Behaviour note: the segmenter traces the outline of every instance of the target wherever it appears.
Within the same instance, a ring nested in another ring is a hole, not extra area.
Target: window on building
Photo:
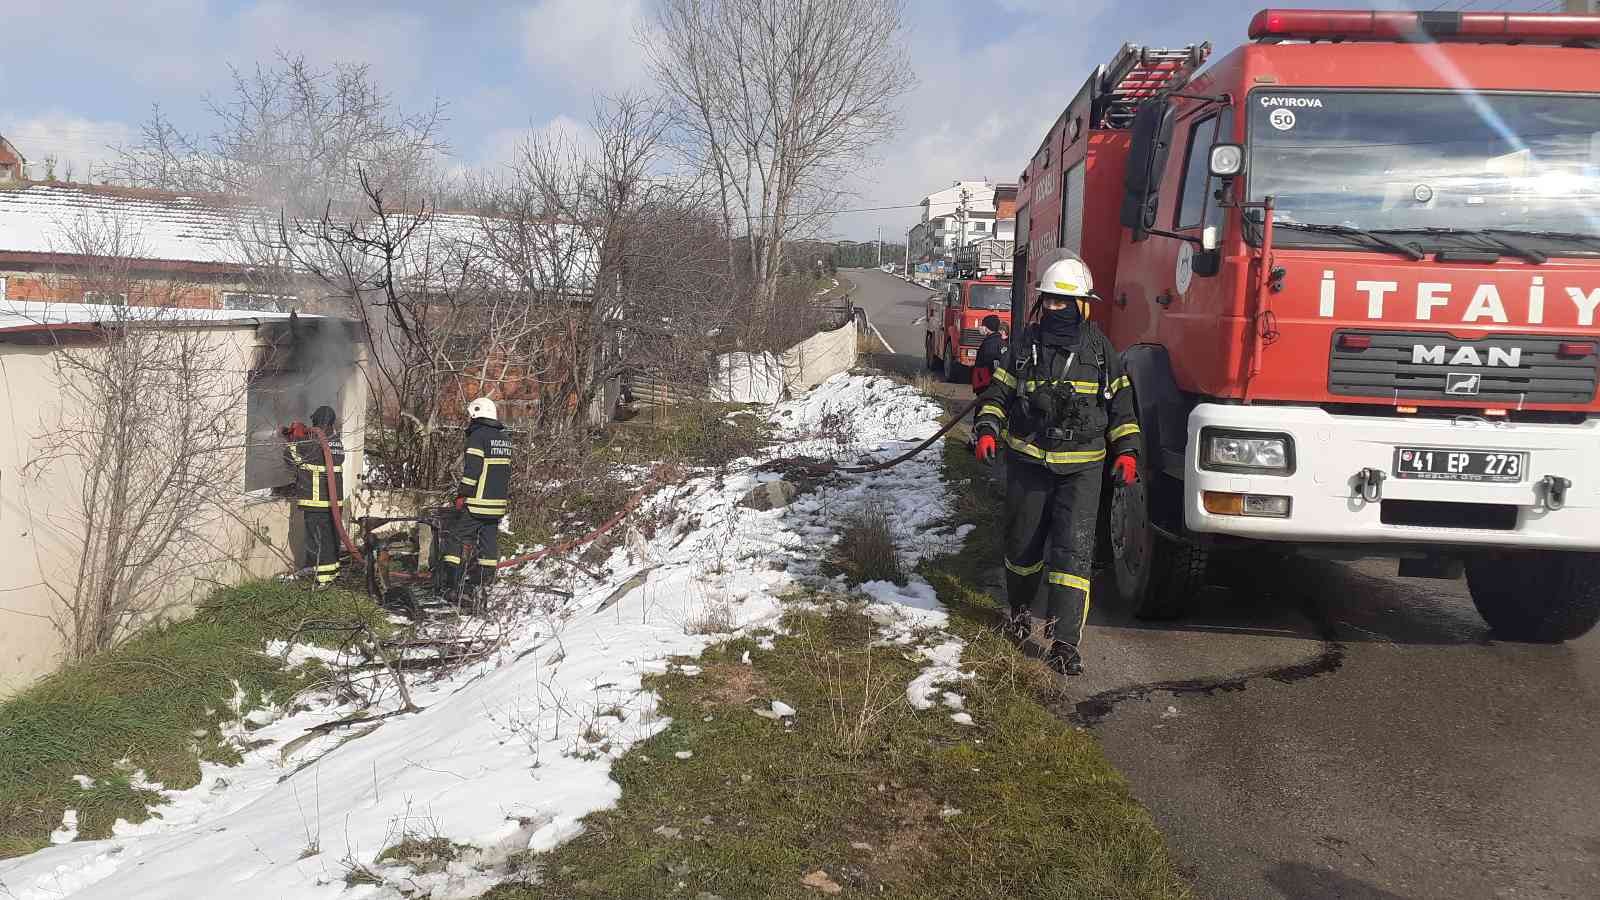
[[[127,294],[119,292],[93,291],[85,291],[82,296],[82,302],[86,304],[109,305],[116,305],[123,306],[127,305]]]
[[[984,221],[977,221],[971,224],[973,231],[980,233],[987,233],[987,223]]]
[[[285,295],[257,292],[224,292],[222,296],[224,309],[282,313],[297,309],[298,298],[293,295]]]
[[[350,343],[330,340],[297,340],[282,321],[259,327],[257,334],[259,342],[248,375],[246,399],[244,490],[257,491],[292,485],[295,475],[283,462],[284,442],[278,430],[296,420],[306,423],[317,406],[326,405],[345,411],[345,385],[354,367],[354,351]],[[341,420],[339,427],[348,445],[359,429]],[[356,479],[346,478],[347,491]],[[301,335],[321,333],[302,330]]]

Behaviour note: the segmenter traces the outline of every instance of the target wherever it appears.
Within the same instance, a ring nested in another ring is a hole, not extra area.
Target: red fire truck
[[[1600,402],[1596,399],[1600,295],[1600,17],[1533,13],[1268,10],[1250,21],[1248,43],[1208,65],[1209,43],[1167,51],[1129,45],[1092,75],[1050,129],[1020,178],[1014,321],[1022,321],[1041,268],[1068,251],[1080,253],[1096,276],[1099,315],[1135,383],[1146,477],[1109,497],[1109,543],[1120,594],[1145,616],[1176,615],[1217,556],[1272,547],[1324,558],[1396,557],[1403,576],[1465,577],[1476,607],[1498,635],[1516,640],[1561,641],[1585,633],[1600,617]]]
[[[994,315],[1009,326],[1013,291],[1010,277],[984,276],[948,281],[928,298],[925,318],[925,362],[931,370],[942,371],[947,381],[955,382],[965,379],[984,337],[978,326],[986,316]]]

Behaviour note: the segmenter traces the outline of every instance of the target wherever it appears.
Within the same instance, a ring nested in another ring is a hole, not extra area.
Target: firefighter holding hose
[[[513,454],[512,442],[498,418],[496,404],[488,397],[481,397],[468,404],[469,421],[460,479],[454,504],[456,516],[442,536],[442,570],[447,591],[457,591],[465,583],[468,594],[477,594],[493,582],[499,561],[497,544],[500,523],[508,510],[510,479]],[[476,545],[474,565],[464,567],[463,552],[468,541]]]
[[[322,442],[312,430],[297,422],[284,430],[286,441],[283,459],[296,475],[295,496],[302,513],[304,538],[303,567],[314,573],[318,587],[329,586],[338,577],[340,544],[334,521],[334,501],[342,501],[344,484],[343,474],[344,448],[337,428],[336,415],[331,407],[324,405],[317,408],[311,417],[311,427],[321,431],[329,452],[325,455]],[[328,460],[329,455],[332,461],[332,490],[330,494]]]
[[[996,367],[979,405],[976,458],[992,464],[1002,443],[1007,449],[1005,562],[1009,611],[1005,629],[1017,640],[1027,640],[1039,624],[1049,645],[1048,664],[1061,674],[1080,675],[1083,669],[1079,648],[1089,609],[1099,501],[1108,449],[1114,460],[1112,476],[1120,484],[1137,480],[1137,423],[1131,387],[1109,338],[1090,320],[1093,280],[1083,260],[1071,255],[1048,266],[1041,276],[1034,316]]]

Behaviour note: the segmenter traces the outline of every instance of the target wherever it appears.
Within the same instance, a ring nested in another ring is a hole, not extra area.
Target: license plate
[[[1395,450],[1394,473],[1397,478],[1408,479],[1511,483],[1524,481],[1528,454],[1521,452],[1465,450],[1437,448],[1416,448],[1402,447]]]

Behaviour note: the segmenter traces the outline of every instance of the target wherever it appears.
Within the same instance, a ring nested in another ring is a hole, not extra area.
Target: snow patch
[[[231,900],[334,897],[344,893],[344,861],[364,866],[387,883],[358,889],[362,898],[477,896],[492,887],[504,858],[523,849],[546,851],[580,833],[582,817],[615,804],[622,789],[609,775],[613,760],[669,725],[642,679],[731,636],[761,632],[757,646],[770,651],[784,608],[779,598],[818,574],[818,547],[833,539],[841,517],[871,501],[886,504],[903,534],[920,537],[949,513],[936,452],[929,451],[887,472],[834,478],[782,509],[759,512],[738,507],[739,498],[771,474],[754,470],[761,460],[804,453],[853,463],[897,456],[936,431],[939,408],[913,389],[885,378],[844,374],[770,411],[779,444],[721,474],[705,473],[651,495],[643,509],[675,512],[671,525],[620,543],[592,578],[549,560],[522,568],[531,581],[563,579],[567,601],[505,584],[496,600],[506,609],[497,651],[453,671],[413,673],[409,688],[419,711],[346,726],[342,720],[398,713],[392,690],[375,707],[359,706],[330,695],[306,695],[294,709],[266,711],[226,731],[243,758],[237,767],[203,763],[199,784],[184,791],[148,784],[168,802],[143,824],[116,823],[110,840],[69,842],[0,863],[0,881],[15,898],[135,900],[227,894]],[[929,709],[944,692],[936,686],[959,681],[960,642],[939,631],[948,623],[931,585],[915,577],[905,587],[876,582],[862,588],[887,640],[925,657],[927,667],[906,692],[915,706]],[[409,836],[439,837],[473,848],[440,873],[419,873],[409,866],[375,862],[378,854]],[[278,642],[265,650],[295,666],[312,660],[339,662],[333,650]],[[919,538],[901,546],[908,564],[935,550]],[[786,719],[796,710],[776,699],[769,710]],[[378,687],[387,673],[362,674]]]

